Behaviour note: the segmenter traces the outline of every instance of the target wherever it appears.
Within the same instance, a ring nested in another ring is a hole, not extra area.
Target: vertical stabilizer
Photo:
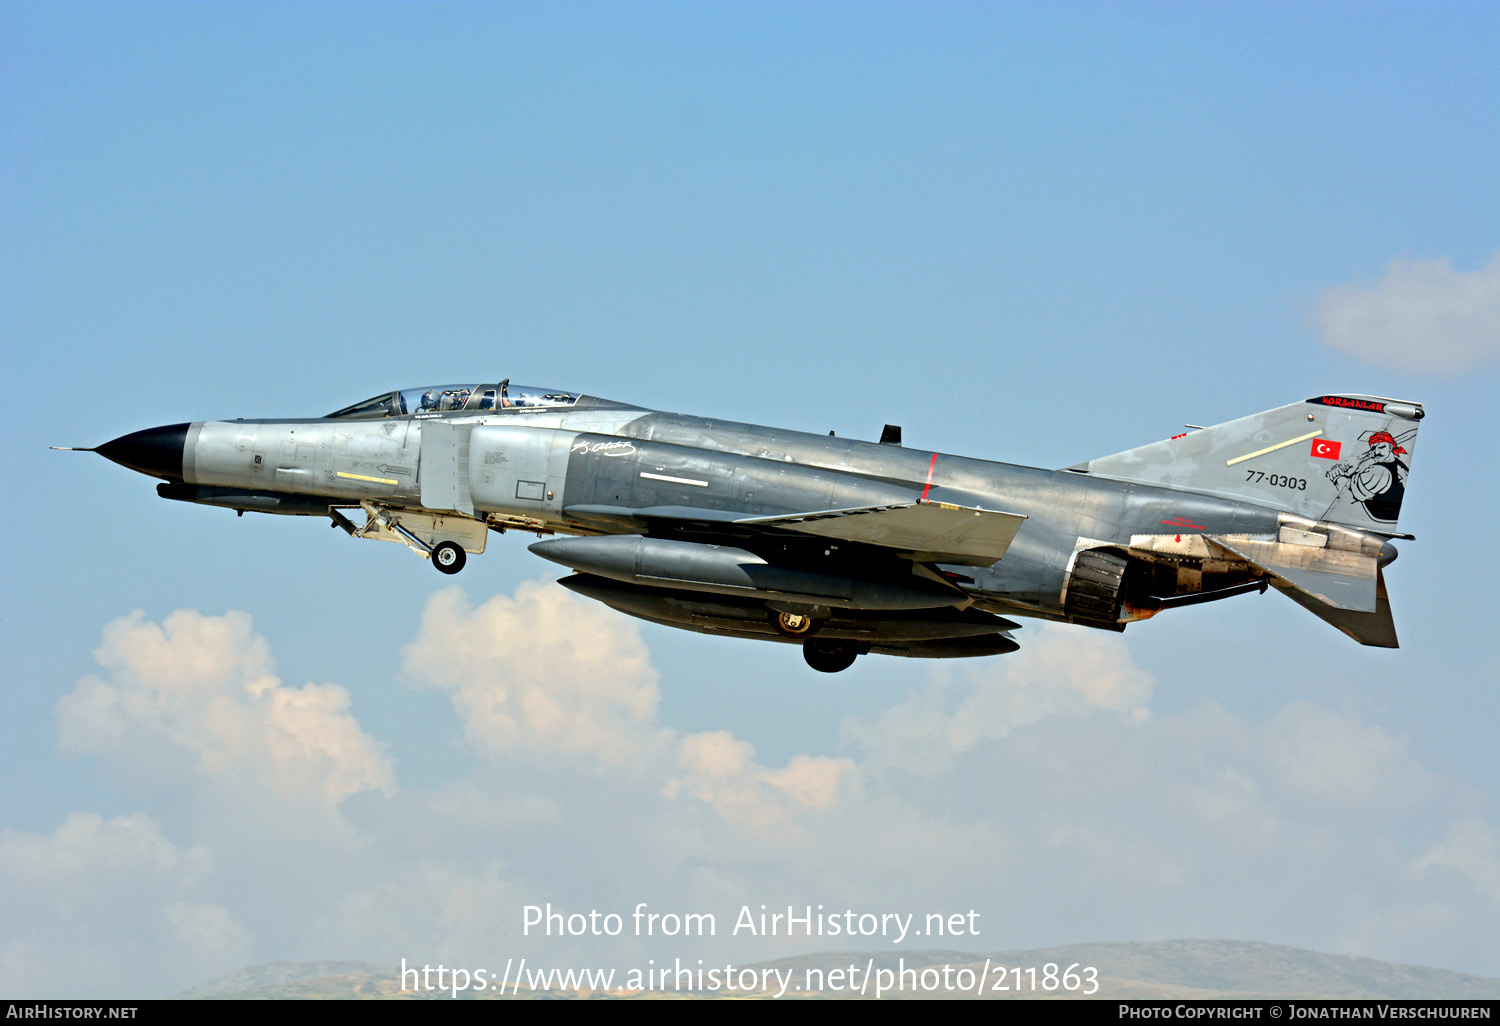
[[[1188,433],[1068,468],[1100,477],[1178,488],[1243,500],[1358,529],[1395,533],[1413,456],[1418,425],[1425,414],[1420,404],[1358,395],[1326,395]]]

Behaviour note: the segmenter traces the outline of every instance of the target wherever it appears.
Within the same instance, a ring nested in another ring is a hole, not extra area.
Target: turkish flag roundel
[[[1321,439],[1312,441],[1310,456],[1335,460],[1340,459],[1341,442]]]

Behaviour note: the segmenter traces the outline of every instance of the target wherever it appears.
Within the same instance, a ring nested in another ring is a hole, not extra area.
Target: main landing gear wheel
[[[785,637],[801,639],[806,638],[817,632],[820,622],[806,615],[784,612],[775,612],[772,617],[772,622],[777,631]]]
[[[432,549],[430,555],[432,564],[436,569],[445,574],[456,574],[462,570],[466,562],[466,554],[463,549],[453,542],[442,542]]]
[[[859,653],[856,643],[843,640],[808,640],[803,647],[804,658],[810,667],[821,672],[831,673],[841,671],[851,666]]]

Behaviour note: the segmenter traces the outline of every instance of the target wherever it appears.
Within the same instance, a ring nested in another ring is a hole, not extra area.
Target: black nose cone
[[[180,482],[183,478],[184,447],[190,424],[184,423],[138,431],[115,439],[97,447],[95,451],[118,464],[147,475]]]

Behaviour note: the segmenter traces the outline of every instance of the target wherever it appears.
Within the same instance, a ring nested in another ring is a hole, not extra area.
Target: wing
[[[570,506],[563,514],[585,520],[606,520],[618,527],[648,528],[654,523],[696,528],[699,532],[735,534],[779,534],[783,532],[876,547],[919,563],[989,566],[1002,558],[1026,517],[1018,514],[933,502],[916,502],[770,516],[754,516],[740,512],[673,506],[635,509],[615,506]]]

